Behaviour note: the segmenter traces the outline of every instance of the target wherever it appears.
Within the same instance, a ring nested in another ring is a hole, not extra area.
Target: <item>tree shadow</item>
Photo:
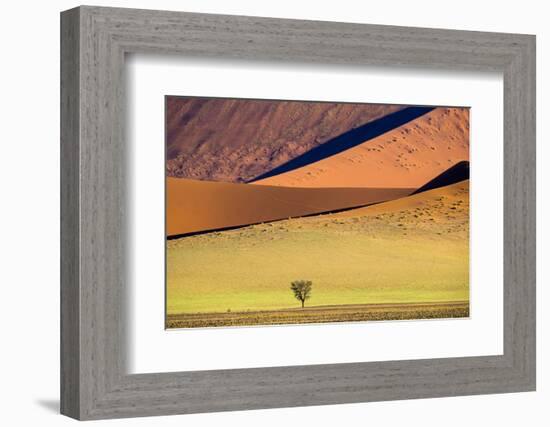
[[[433,110],[436,107],[408,107],[380,118],[348,131],[269,171],[249,181],[249,183],[287,172],[310,164],[339,153],[354,147],[415,119]]]

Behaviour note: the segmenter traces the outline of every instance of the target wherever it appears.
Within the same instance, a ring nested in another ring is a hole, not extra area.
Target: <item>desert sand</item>
[[[405,107],[393,105],[259,100],[167,97],[166,107],[167,145],[167,176],[213,181],[234,182],[245,182],[258,176],[349,130],[373,121]]]
[[[169,316],[186,313],[220,313],[261,310],[277,310],[298,307],[288,288],[293,279],[313,280],[313,294],[308,307],[331,305],[437,303],[468,302],[469,295],[469,180],[380,204],[339,213],[284,220],[215,233],[204,234],[167,241],[167,312]]]
[[[456,220],[456,225],[463,226],[468,223],[469,215],[469,180],[465,180],[454,184],[426,191],[401,198],[369,206],[332,214],[331,216],[335,218],[348,218],[386,216],[391,219],[395,214],[400,214],[396,218],[396,222],[407,223],[418,223],[417,219],[423,216],[431,218],[426,225],[430,225],[431,220],[436,221],[440,221],[449,219]]]
[[[166,327],[195,327],[459,317],[469,316],[469,108],[287,102],[167,97],[167,101],[166,264]],[[304,310],[288,288],[293,280],[312,280],[313,290]]]
[[[181,235],[209,230],[214,230],[315,214],[377,203],[409,195],[416,189],[412,188],[325,188],[292,188],[202,181],[176,178],[167,178],[166,190],[167,194],[166,218],[167,236]]]
[[[445,171],[440,174],[416,190],[415,193],[419,193],[430,190],[454,184],[465,180],[469,180],[470,176],[470,166],[469,161],[461,161]]]
[[[418,188],[458,162],[469,159],[469,109],[439,107],[412,121],[354,147],[335,155],[288,172],[252,182],[257,185],[269,185],[291,187],[369,187]]]

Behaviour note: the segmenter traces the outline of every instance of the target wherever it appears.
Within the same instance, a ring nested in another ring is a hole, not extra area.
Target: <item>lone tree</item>
[[[294,294],[295,298],[301,302],[302,308],[304,308],[305,300],[309,299],[311,295],[312,283],[311,281],[301,280],[297,280],[292,282],[290,288]]]

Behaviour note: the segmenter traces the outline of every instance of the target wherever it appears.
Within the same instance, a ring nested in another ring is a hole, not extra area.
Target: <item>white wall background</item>
[[[33,1],[4,3],[2,9],[2,65],[0,69],[0,141],[1,145],[0,168],[0,283],[3,291],[0,295],[1,363],[3,371],[0,377],[1,424],[13,426],[23,425],[62,426],[74,422],[58,414],[59,352],[59,52],[59,11],[79,5],[74,1],[57,0],[46,2]],[[501,427],[522,425],[545,426],[550,422],[550,370],[547,362],[550,345],[548,300],[550,293],[544,285],[550,283],[550,273],[543,263],[549,256],[549,226],[544,220],[550,213],[548,186],[550,171],[542,166],[549,160],[548,127],[544,121],[550,114],[547,77],[550,73],[550,34],[544,2],[539,0],[495,1],[464,0],[457,2],[430,0],[378,2],[302,0],[281,0],[266,2],[254,0],[186,0],[128,1],[113,0],[93,2],[98,5],[339,21],[537,34],[538,76],[538,261],[538,392],[527,393],[314,407],[108,421],[109,425],[132,426],[162,425],[213,426],[225,425],[254,426],[314,424],[318,426],[346,425],[423,426],[459,426],[491,424]]]

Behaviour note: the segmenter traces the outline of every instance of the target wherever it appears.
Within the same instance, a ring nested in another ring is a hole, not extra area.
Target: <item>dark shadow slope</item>
[[[249,181],[249,183],[287,172],[307,165],[347,150],[405,124],[433,110],[435,107],[409,107],[390,114],[344,133],[277,167]]]
[[[462,181],[469,179],[469,161],[461,161],[456,164],[439,175],[415,191],[413,194],[417,194],[426,191],[450,185]]]

